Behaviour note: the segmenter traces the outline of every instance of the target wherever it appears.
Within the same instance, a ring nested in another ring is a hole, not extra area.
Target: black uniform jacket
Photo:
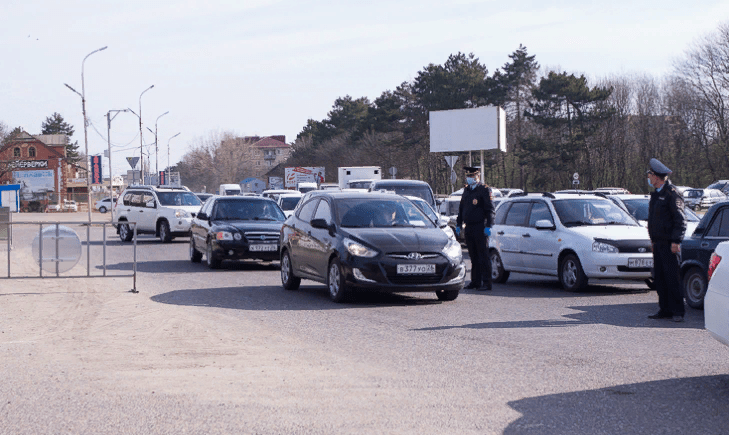
[[[492,227],[494,218],[494,211],[492,202],[490,189],[479,183],[473,190],[468,186],[464,188],[463,194],[459,206],[459,211],[457,219],[457,227],[460,228],[462,223],[471,224],[482,224],[486,227]]]
[[[686,221],[684,211],[684,200],[672,184],[666,182],[661,190],[652,192],[649,206],[648,229],[651,241],[661,241],[681,244],[686,228]]]

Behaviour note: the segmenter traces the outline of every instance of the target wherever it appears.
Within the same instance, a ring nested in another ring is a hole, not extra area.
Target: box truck
[[[241,194],[241,190],[240,185],[236,184],[221,184],[219,187],[219,192],[218,194],[222,196],[234,196],[239,195]]]
[[[376,180],[381,180],[381,168],[378,166],[357,166],[353,167],[338,167],[338,182],[341,189],[349,188],[348,182],[356,180],[360,181],[369,180],[375,181]]]

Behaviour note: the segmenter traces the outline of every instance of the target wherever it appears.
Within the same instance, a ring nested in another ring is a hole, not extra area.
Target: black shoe
[[[483,286],[478,289],[478,290],[483,291],[491,291],[492,289],[492,288],[491,284],[484,284]]]
[[[672,321],[677,323],[685,321],[684,320],[684,316],[680,315],[673,315],[672,317]]]
[[[473,282],[472,282],[463,288],[468,289],[478,289],[481,287],[480,284],[477,284]]]
[[[669,313],[663,312],[664,311],[659,311],[655,314],[651,315],[648,316],[649,319],[666,319],[674,317]]]

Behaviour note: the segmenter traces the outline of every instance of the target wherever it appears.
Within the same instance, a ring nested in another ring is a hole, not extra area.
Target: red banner
[[[95,156],[91,156],[91,184],[103,184],[102,169],[102,160],[100,154]]]

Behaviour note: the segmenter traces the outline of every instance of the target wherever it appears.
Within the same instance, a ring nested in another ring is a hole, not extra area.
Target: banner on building
[[[103,184],[102,167],[102,159],[100,155],[90,156],[91,174],[91,184]]]
[[[23,168],[21,169],[30,168],[48,168],[48,160],[18,160],[16,161],[12,161],[8,163],[8,167],[13,169],[18,168]]]
[[[284,181],[282,177],[269,176],[269,189],[283,189],[284,187]]]
[[[45,199],[47,195],[55,192],[55,179],[53,170],[27,170],[25,171],[13,171],[12,174],[14,181],[21,186],[20,191],[20,199],[24,200]]]
[[[167,183],[166,174],[164,171],[160,171],[159,173],[159,177],[160,185],[166,185]]]
[[[325,182],[325,171],[324,167],[287,167],[285,170],[285,187],[291,187],[296,188],[298,182],[314,182],[319,184]]]

